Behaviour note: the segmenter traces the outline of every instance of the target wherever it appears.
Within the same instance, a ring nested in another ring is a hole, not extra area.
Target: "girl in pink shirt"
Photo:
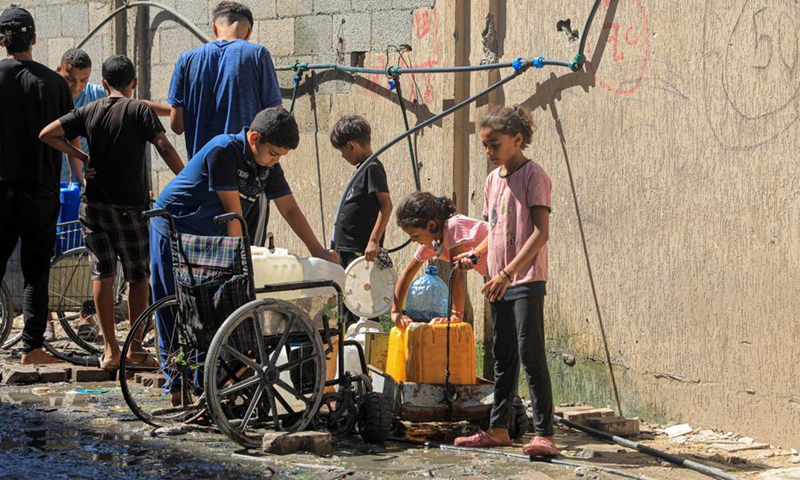
[[[447,197],[436,197],[426,192],[418,192],[410,195],[402,201],[396,212],[397,223],[419,246],[413,258],[403,271],[397,283],[390,317],[401,330],[413,321],[402,312],[402,306],[410,284],[426,260],[437,257],[447,262],[474,255],[478,257],[478,261],[474,268],[483,275],[487,275],[486,244],[485,240],[489,230],[487,222],[473,219],[456,213],[455,204]],[[453,278],[451,322],[462,322],[465,302],[464,270],[460,268]],[[446,322],[446,317],[432,319],[434,323]]]
[[[551,208],[551,182],[544,169],[524,156],[523,150],[530,144],[535,125],[529,113],[519,105],[492,110],[480,123],[480,137],[488,158],[497,168],[487,176],[484,195],[484,215],[489,221],[487,260],[490,279],[481,289],[490,302],[495,376],[494,401],[488,431],[457,438],[455,445],[472,447],[508,446],[512,444],[508,434],[509,422],[521,363],[529,384],[534,416],[534,438],[522,448],[524,453],[533,456],[553,456],[559,453],[553,442],[553,404],[551,383],[545,355],[543,305],[547,275],[547,242],[549,235],[549,215]]]

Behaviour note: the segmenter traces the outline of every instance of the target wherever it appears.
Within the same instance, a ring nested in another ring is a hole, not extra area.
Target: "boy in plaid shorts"
[[[116,340],[114,317],[114,281],[117,259],[121,264],[125,280],[130,284],[128,304],[130,319],[136,319],[149,303],[149,236],[147,224],[141,214],[149,205],[149,181],[145,155],[148,141],[153,144],[164,161],[177,176],[184,166],[177,153],[166,137],[164,128],[152,108],[143,102],[130,98],[137,85],[135,69],[130,59],[120,54],[107,58],[102,67],[103,86],[110,95],[73,111],[48,125],[40,134],[41,141],[84,162],[87,182],[79,214],[92,271],[94,298],[105,347],[100,363],[105,370],[114,371],[119,367],[121,352]],[[134,363],[156,363],[143,352],[140,338],[133,345],[130,361]],[[76,148],[68,141],[79,136],[88,138],[89,154]]]

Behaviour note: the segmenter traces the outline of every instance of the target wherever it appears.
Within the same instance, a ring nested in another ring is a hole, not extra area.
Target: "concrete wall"
[[[520,103],[533,110],[539,128],[527,153],[549,172],[554,185],[550,243],[551,273],[546,309],[549,359],[558,402],[581,401],[613,406],[569,175],[571,169],[604,324],[625,413],[740,431],[787,447],[800,444],[800,369],[798,365],[800,252],[800,174],[796,160],[799,76],[797,70],[799,12],[791,1],[711,0],[702,3],[604,0],[589,38],[587,70],[579,75],[556,69],[532,70],[459,115],[449,117],[416,136],[424,188],[455,196],[462,210],[479,217],[487,165],[474,126],[490,105]],[[571,60],[578,46],[555,27],[557,21],[570,17],[574,29],[582,30],[591,2],[466,1],[252,1],[256,22],[254,40],[269,46],[278,65],[299,61],[350,62],[352,52],[363,52],[365,66],[384,67],[386,45],[407,43],[414,47],[408,62],[416,66],[450,65],[538,56]],[[296,194],[319,238],[330,237],[333,211],[351,169],[330,146],[326,135],[336,118],[345,113],[361,113],[373,123],[376,148],[403,130],[399,109],[383,75],[356,77],[316,73],[297,101],[296,112],[303,134],[300,147],[282,162]],[[165,101],[171,72],[178,53],[200,42],[158,9],[145,15],[128,14],[129,54],[139,54],[139,68],[146,81],[142,95]],[[41,37],[35,57],[54,67],[59,55],[112,7],[107,2],[31,1]],[[501,72],[403,77],[402,88],[411,102],[411,123],[416,123],[499,80]],[[413,189],[406,146],[402,143],[382,156],[396,202]],[[166,0],[210,35],[209,16],[215,2]],[[469,284],[480,345],[491,346],[475,276]],[[270,225],[280,244],[305,252],[277,214]],[[107,26],[89,50],[97,62],[110,53],[112,26]],[[160,188],[170,177],[154,162],[155,187]],[[287,105],[292,74],[280,75]],[[134,46],[135,32],[147,31],[149,44]],[[390,228],[388,242],[393,246],[404,240],[396,228]],[[394,257],[401,266],[411,254],[408,249]],[[563,361],[565,354],[576,358],[573,368]],[[182,139],[172,138],[183,152]]]

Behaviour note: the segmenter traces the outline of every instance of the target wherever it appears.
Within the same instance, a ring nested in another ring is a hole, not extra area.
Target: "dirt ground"
[[[530,461],[524,458],[467,453],[415,446],[391,441],[382,446],[365,445],[357,435],[337,441],[333,455],[296,454],[277,456],[242,449],[210,427],[189,427],[177,430],[157,431],[139,421],[130,413],[115,381],[92,383],[57,383],[26,385],[0,384],[0,479],[93,479],[107,476],[115,479],[176,478],[398,478],[421,477],[427,478],[602,479],[625,478],[617,474],[604,472],[602,468],[618,469],[633,478],[664,479],[693,479],[710,478],[692,471],[674,467],[655,458],[615,445],[608,444],[576,431],[558,428],[556,442],[563,452],[557,460],[581,465],[559,465]],[[741,436],[694,428],[694,432],[671,439],[655,431],[662,426],[643,424],[639,442],[717,468],[743,479],[753,479],[768,470],[795,466],[791,450],[773,447],[730,453],[711,446],[711,441],[734,443]],[[453,437],[476,428],[466,423],[406,425],[405,438],[450,443]],[[0,351],[0,368],[18,364],[19,350]],[[521,454],[520,444],[500,451],[516,455]]]

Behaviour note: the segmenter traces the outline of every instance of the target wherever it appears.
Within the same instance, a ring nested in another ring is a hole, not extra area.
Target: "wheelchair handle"
[[[217,224],[226,224],[234,220],[236,220],[241,224],[244,238],[249,239],[249,234],[247,224],[243,217],[237,213],[233,212],[222,214],[214,217],[214,222]]]
[[[142,214],[142,218],[145,220],[155,217],[160,217],[165,218],[169,224],[170,232],[175,230],[174,220],[171,214],[165,209],[158,208],[145,211]]]

